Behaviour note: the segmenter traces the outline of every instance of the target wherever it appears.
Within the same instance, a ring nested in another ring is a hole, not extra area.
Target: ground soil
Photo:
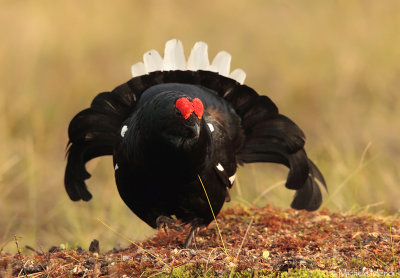
[[[339,274],[376,273],[397,274],[400,269],[400,221],[381,218],[369,215],[347,215],[326,211],[314,212],[274,209],[268,206],[263,208],[250,208],[236,207],[224,210],[217,216],[218,228],[214,221],[210,226],[199,231],[192,249],[185,249],[181,247],[190,228],[185,226],[183,232],[168,229],[168,235],[162,229],[152,238],[145,241],[136,243],[125,249],[117,249],[106,252],[98,252],[96,245],[92,245],[91,251],[62,249],[54,247],[46,253],[36,252],[32,255],[0,253],[0,277],[24,276],[35,277],[97,277],[101,276],[128,277],[154,277],[159,276],[184,277],[184,272],[187,277],[206,276],[212,277],[231,274],[255,277],[285,272],[291,269],[315,269],[331,271]],[[223,245],[217,228],[220,229],[224,244]]]

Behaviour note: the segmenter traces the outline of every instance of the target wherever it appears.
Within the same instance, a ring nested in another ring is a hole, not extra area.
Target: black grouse
[[[208,225],[213,219],[210,204],[215,214],[219,212],[225,201],[230,201],[229,190],[234,183],[237,164],[256,162],[272,162],[286,165],[289,169],[286,185],[288,189],[297,190],[291,206],[296,209],[317,210],[323,200],[318,182],[326,188],[323,176],[313,162],[308,158],[304,149],[305,137],[301,129],[289,118],[279,113],[278,108],[267,96],[260,95],[243,83],[246,74],[239,68],[230,73],[231,56],[225,51],[219,52],[210,64],[208,59],[207,44],[200,42],[195,44],[186,62],[181,41],[171,39],[166,45],[163,59],[154,49],[144,54],[144,61],[131,66],[133,78],[111,91],[98,94],[92,102],[90,107],[78,113],[70,123],[68,131],[69,139],[65,177],[65,187],[70,199],[89,201],[92,197],[84,181],[90,177],[85,167],[86,162],[96,157],[107,155],[113,155],[116,182],[120,196],[129,208],[140,218],[153,228],[168,226],[174,227],[173,215],[182,222],[192,226],[184,246],[189,247],[198,227]]]

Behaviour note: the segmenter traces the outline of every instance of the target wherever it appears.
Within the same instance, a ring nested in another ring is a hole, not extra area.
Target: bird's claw
[[[163,229],[166,234],[168,234],[167,228],[169,229],[173,229],[177,231],[182,231],[181,225],[180,227],[173,218],[166,216],[161,215],[156,219],[157,229]]]

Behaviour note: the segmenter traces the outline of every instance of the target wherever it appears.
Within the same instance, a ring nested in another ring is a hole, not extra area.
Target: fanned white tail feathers
[[[182,42],[175,39],[174,40],[170,40],[166,43],[163,64],[163,68],[161,68],[165,71],[176,70],[185,70],[186,68],[186,61],[183,48]]]
[[[164,53],[164,58],[155,50],[151,50],[145,53],[143,57],[143,62],[139,62],[131,66],[132,77],[135,77],[147,74],[151,72],[158,71],[188,70],[193,71],[202,70],[216,72],[221,75],[236,80],[238,83],[243,84],[246,76],[245,72],[241,69],[236,69],[230,72],[231,55],[225,51],[221,51],[216,55],[211,64],[210,64],[208,56],[208,45],[204,42],[196,42],[192,50],[186,63],[183,46],[181,41],[173,39],[166,42]]]
[[[147,72],[151,72],[156,71],[161,68],[163,68],[163,60],[159,53],[155,50],[151,50],[147,52],[146,52],[143,57],[145,69]]]
[[[231,55],[228,52],[224,51],[220,51],[215,57],[209,69],[212,71],[218,72],[220,75],[227,76],[228,78],[229,75],[231,59]]]
[[[131,66],[131,70],[132,74],[133,77],[138,76],[144,75],[148,73],[145,68],[145,66],[143,62],[139,62]]]
[[[202,42],[196,42],[194,46],[191,51],[187,64],[187,69],[190,70],[194,71],[199,70],[208,70],[209,68],[208,50],[208,46],[206,43]]]

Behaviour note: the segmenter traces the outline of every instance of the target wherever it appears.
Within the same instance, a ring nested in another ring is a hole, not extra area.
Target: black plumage
[[[322,174],[306,154],[304,149],[305,137],[301,129],[287,117],[280,114],[275,104],[266,96],[260,95],[248,86],[240,84],[234,80],[210,71],[175,71],[157,71],[134,78],[116,88],[111,92],[101,93],[95,97],[90,107],[77,114],[70,123],[68,133],[69,137],[68,158],[65,176],[65,187],[71,199],[89,201],[92,196],[84,183],[90,176],[85,167],[85,163],[93,158],[105,155],[113,155],[116,183],[121,197],[129,208],[139,217],[154,229],[173,221],[169,217],[174,216],[183,222],[191,224],[192,230],[185,245],[190,246],[196,227],[208,225],[213,219],[209,204],[198,176],[202,179],[213,209],[217,215],[225,201],[229,199],[229,189],[238,164],[257,162],[272,162],[286,165],[289,169],[286,187],[297,191],[291,206],[296,209],[316,210],[320,206],[322,199],[319,183],[326,187]],[[193,103],[196,98],[200,99],[205,108],[200,118],[195,112],[185,119],[181,110],[177,108],[177,101],[182,97]]]

